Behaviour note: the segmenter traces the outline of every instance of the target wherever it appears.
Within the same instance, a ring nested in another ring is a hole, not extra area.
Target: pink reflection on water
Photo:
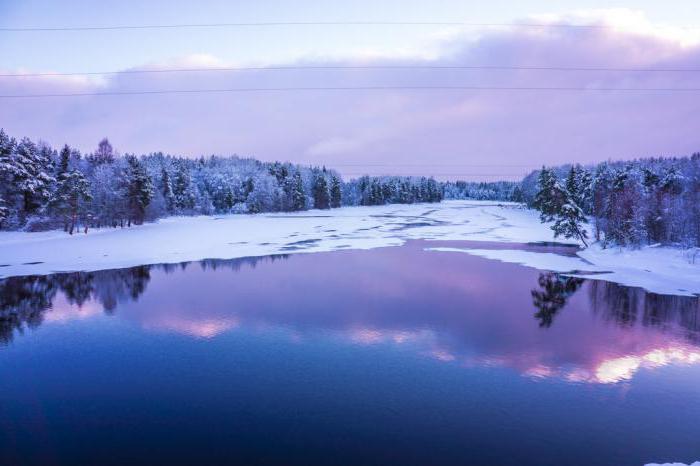
[[[67,301],[64,296],[59,295],[53,303],[51,312],[47,312],[44,318],[44,322],[49,323],[65,323],[76,320],[82,320],[92,318],[96,316],[102,315],[103,311],[102,306],[98,303],[91,300],[84,303],[82,305],[72,304]]]
[[[493,366],[510,368],[529,378],[558,378],[568,382],[607,384],[632,380],[639,371],[671,365],[700,363],[698,331],[691,316],[698,314],[697,300],[659,297],[603,282],[589,282],[573,287],[566,305],[543,316],[534,305],[532,291],[541,288],[540,273],[523,267],[466,255],[424,252],[425,242],[413,242],[403,247],[294,256],[273,262],[265,260],[203,268],[193,263],[185,271],[152,269],[148,285],[136,302],[121,303],[115,316],[136,323],[143,329],[176,333],[197,338],[216,338],[235,328],[259,331],[284,329],[291,340],[302,343],[320,333],[345,344],[376,345],[380,343],[408,346],[437,361],[468,366]],[[92,303],[79,310],[57,306],[47,314],[47,321],[60,321],[70,314],[89,316],[96,312]]]
[[[226,319],[191,319],[174,316],[171,318],[166,318],[155,320],[147,321],[143,323],[143,328],[159,331],[165,331],[178,333],[192,337],[208,339],[213,338],[220,334],[240,326],[238,320],[234,317]]]

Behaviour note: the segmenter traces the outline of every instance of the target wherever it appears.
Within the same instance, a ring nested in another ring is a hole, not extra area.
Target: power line
[[[272,22],[238,22],[204,23],[158,24],[132,25],[79,26],[39,27],[6,27],[0,28],[0,32],[65,32],[88,31],[137,30],[146,30],[196,28],[230,28],[324,26],[441,26],[517,28],[531,28],[582,29],[597,30],[618,29],[614,26],[602,24],[576,24],[554,23],[491,23],[452,21],[274,21]],[[686,30],[696,30],[700,27],[679,26],[675,28]]]
[[[695,73],[700,72],[700,68],[636,68],[614,67],[575,67],[553,66],[512,66],[490,65],[290,65],[286,66],[260,66],[238,67],[151,69],[111,71],[74,72],[1,73],[0,77],[9,78],[62,76],[84,76],[130,74],[154,74],[165,73],[255,71],[314,70],[390,70],[394,69],[427,70],[515,70],[538,71],[571,71],[604,72],[687,72]]]
[[[606,88],[598,87],[594,88],[588,87],[535,87],[515,86],[511,87],[487,86],[359,86],[353,87],[339,86],[337,87],[283,87],[249,88],[203,89],[157,90],[125,91],[86,92],[82,93],[30,94],[0,95],[0,99],[49,98],[72,97],[142,95],[182,94],[233,93],[289,92],[324,91],[372,91],[395,90],[424,91],[445,90],[498,91],[544,91],[567,92],[573,91],[592,92],[699,92],[700,88]]]

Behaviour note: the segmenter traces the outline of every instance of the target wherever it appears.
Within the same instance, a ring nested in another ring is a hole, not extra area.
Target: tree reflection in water
[[[686,338],[695,343],[700,342],[700,298],[694,297],[655,294],[647,292],[641,288],[633,288],[602,280],[590,280],[588,284],[590,309],[594,314],[621,328],[630,327],[640,324],[645,327],[652,327],[664,331],[675,329],[683,329]],[[540,327],[547,328],[551,327],[558,312],[566,306],[568,300],[579,290],[586,280],[573,277],[564,277],[555,273],[541,273],[538,280],[539,287],[531,290],[534,305],[538,310],[534,315],[539,321]]]
[[[150,266],[141,266],[126,269],[110,270],[94,272],[78,272],[41,276],[13,277],[0,281],[0,342],[7,344],[12,341],[15,332],[21,333],[25,327],[34,328],[41,324],[45,312],[50,310],[58,291],[62,292],[68,302],[73,305],[82,306],[89,300],[95,300],[101,304],[105,312],[112,313],[119,303],[128,300],[136,300],[145,290],[150,278]]]
[[[13,277],[0,281],[0,343],[6,344],[12,341],[15,331],[22,332],[25,327],[34,328],[42,324],[44,311],[50,309],[57,290],[57,282],[53,276],[41,276],[39,277]]]
[[[0,343],[9,344],[16,334],[27,328],[35,328],[42,323],[46,312],[50,312],[57,296],[62,296],[69,304],[80,306],[91,301],[100,305],[105,313],[112,314],[122,303],[135,302],[145,292],[154,270],[170,273],[179,273],[196,264],[203,270],[215,270],[221,268],[237,271],[244,266],[254,267],[262,261],[273,261],[289,257],[281,255],[258,258],[246,258],[230,260],[207,260],[199,262],[136,267],[108,271],[64,273],[47,276],[16,277],[0,280]],[[557,314],[566,306],[568,300],[585,285],[588,289],[586,305],[593,315],[622,328],[638,325],[655,328],[662,331],[681,330],[690,342],[700,343],[700,299],[696,297],[673,296],[650,294],[639,288],[631,288],[604,281],[565,277],[552,273],[540,273],[537,287],[531,290],[532,302],[537,310],[535,317],[543,329],[553,326]],[[420,316],[414,324],[416,328],[437,326],[434,313]],[[290,323],[275,321],[280,317],[274,314],[267,317],[269,325]],[[376,321],[354,323],[371,328],[377,327]],[[461,299],[475,299],[466,294]]]
[[[613,283],[595,280],[590,283],[589,291],[591,308],[593,313],[620,327],[631,327],[637,324],[647,327],[652,327],[664,331],[675,329],[681,329],[687,339],[695,343],[700,343],[700,298],[694,297],[667,295],[660,295],[646,292],[640,288],[632,288]]]
[[[538,280],[539,289],[535,288],[531,292],[533,300],[533,304],[539,311],[534,315],[539,321],[539,327],[548,328],[552,325],[555,316],[566,304],[569,297],[578,291],[584,282],[583,279],[571,277],[564,277],[555,273],[541,273]]]
[[[91,272],[73,272],[42,276],[11,277],[0,281],[0,344],[10,344],[16,333],[21,333],[27,328],[37,328],[43,321],[45,312],[50,311],[59,290],[71,305],[83,306],[87,301],[95,301],[101,305],[105,313],[112,314],[120,303],[138,300],[145,291],[150,280],[151,270],[161,270],[167,273],[186,270],[191,263],[185,262],[178,264],[165,264],[141,266],[129,268]],[[262,260],[272,261],[287,257],[285,254],[260,258],[245,258],[230,260],[207,260],[196,262],[204,270],[214,270],[223,267],[236,271],[240,269],[244,264],[253,267]]]

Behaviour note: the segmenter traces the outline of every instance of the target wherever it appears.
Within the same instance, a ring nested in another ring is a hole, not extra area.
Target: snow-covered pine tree
[[[663,222],[664,228],[662,242],[671,242],[673,237],[679,239],[683,237],[684,223],[684,218],[688,214],[684,210],[681,200],[681,195],[684,188],[685,180],[683,175],[676,164],[672,164],[662,172],[659,185],[662,195],[662,202]]]
[[[145,216],[145,211],[153,196],[153,187],[152,182],[141,163],[135,155],[126,155],[127,167],[126,177],[127,187],[128,211],[129,211],[128,226],[132,223],[139,224],[143,223]]]
[[[555,237],[562,236],[566,238],[574,238],[583,242],[584,246],[588,246],[586,239],[589,237],[583,225],[588,222],[582,209],[576,203],[574,199],[569,197],[569,193],[567,191],[567,200],[560,208],[555,217],[555,221],[551,228],[554,232]]]
[[[14,170],[14,166],[13,155],[16,144],[15,140],[7,135],[4,130],[0,128],[0,197],[3,201],[2,223],[9,217],[10,211],[8,202],[14,191],[12,182]]]
[[[331,175],[330,198],[330,208],[339,208],[342,203],[342,193],[340,179],[334,174]]]
[[[583,194],[583,189],[581,185],[581,169],[577,166],[571,166],[565,184],[565,188],[562,188],[555,174],[552,170],[543,167],[539,176],[539,190],[535,197],[535,206],[540,212],[540,218],[542,222],[553,222],[552,229],[556,237],[575,238],[582,241],[586,247],[587,233],[583,227],[587,220],[581,206]]]
[[[196,201],[191,185],[191,177],[189,168],[183,160],[179,160],[175,167],[175,174],[172,188],[175,199],[175,205],[178,210],[187,211],[194,209]]]
[[[1,194],[0,195],[0,227],[2,227],[3,222],[4,222],[8,215],[8,210],[6,206],[5,202]]]
[[[315,174],[312,190],[313,197],[314,201],[314,208],[319,209],[330,209],[330,197],[329,193],[328,184],[326,180],[325,173],[318,171]]]
[[[607,221],[605,214],[607,210],[607,202],[609,198],[609,192],[611,188],[612,173],[608,164],[604,162],[600,164],[596,167],[592,182],[591,188],[592,192],[590,196],[591,212],[594,222],[594,232],[596,241],[600,241],[602,234],[606,227]]]
[[[641,172],[642,174],[642,182],[644,202],[643,208],[644,212],[646,233],[648,242],[661,241],[663,234],[663,191],[659,189],[660,181],[659,175],[652,170],[651,167],[644,167]]]
[[[56,180],[64,173],[68,172],[69,170],[71,155],[72,152],[70,147],[66,144],[61,150],[57,167],[56,176]]]
[[[626,164],[613,172],[606,202],[604,215],[606,219],[604,244],[611,243],[621,245],[634,245],[639,244],[646,239],[647,235],[644,223],[644,212],[642,208],[643,192],[642,177],[639,171],[634,168],[633,164]]]
[[[293,182],[292,189],[292,209],[296,211],[306,210],[306,195],[304,191],[303,180],[301,174],[299,170],[296,170],[292,178]]]
[[[573,202],[579,207],[582,205],[583,191],[581,184],[581,167],[577,165],[572,165],[566,178],[565,185],[567,195],[567,199],[569,202]]]
[[[549,222],[553,221],[565,202],[566,195],[565,191],[560,185],[554,172],[544,166],[540,172],[538,181],[539,189],[535,197],[534,204],[535,208],[540,211],[540,218],[541,222]]]
[[[57,180],[55,193],[54,191],[50,204],[53,210],[63,217],[65,226],[68,233],[72,235],[80,218],[83,217],[87,210],[87,204],[92,198],[89,181],[85,177],[80,171],[76,169],[60,173]],[[84,221],[86,234],[89,222]]]
[[[592,205],[593,183],[593,176],[591,172],[585,168],[579,167],[578,179],[579,193],[579,205],[584,212],[584,213],[588,215],[592,213]]]
[[[161,172],[161,190],[165,203],[166,210],[170,213],[174,211],[176,204],[176,199],[174,195],[169,173],[164,164]]]
[[[69,145],[64,145],[59,155],[59,159],[55,178],[56,182],[48,204],[51,215],[61,219],[64,227],[64,231],[68,232],[70,228],[72,234],[70,207],[70,203],[68,199],[66,182],[69,170],[71,151]]]
[[[382,205],[386,202],[384,202],[383,194],[380,181],[376,178],[372,178],[370,184],[370,205]]]
[[[628,179],[628,171],[625,169],[616,169],[612,174],[608,191],[608,197],[605,203],[605,210],[603,214],[606,219],[605,241],[604,244],[611,243],[626,244],[629,237],[629,222],[626,217],[630,214],[624,210],[629,207],[623,200]]]
[[[6,171],[10,169],[11,159],[16,143],[15,139],[10,137],[5,133],[4,129],[0,128],[0,171]]]
[[[22,212],[25,216],[36,212],[50,196],[50,187],[54,180],[50,174],[51,170],[51,158],[45,151],[41,150],[28,138],[23,138],[16,147],[12,158],[13,182],[14,186],[22,197]]]

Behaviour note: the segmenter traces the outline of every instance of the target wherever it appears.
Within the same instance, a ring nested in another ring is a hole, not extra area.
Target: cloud
[[[56,145],[68,142],[88,151],[106,134],[122,152],[162,151],[193,156],[210,153],[251,155],[268,161],[277,159],[322,164],[394,164],[393,173],[410,174],[417,170],[409,165],[493,165],[497,167],[434,168],[435,173],[451,172],[456,177],[493,174],[509,178],[523,174],[526,168],[512,166],[594,161],[642,156],[688,154],[700,149],[700,135],[697,131],[698,93],[686,92],[515,91],[497,90],[348,90],[248,93],[85,97],[2,100],[0,123],[9,133],[45,139]],[[411,64],[439,66],[471,65],[533,67],[700,69],[700,32],[651,24],[639,11],[615,10],[574,12],[566,15],[526,18],[523,23],[543,22],[600,25],[606,28],[486,28],[475,33],[449,29],[436,37],[440,53],[400,54],[392,58],[365,52],[354,58],[305,60],[301,63],[320,66],[362,64],[393,66],[385,69],[261,70],[140,74],[126,73],[102,77],[47,77],[16,79],[0,78],[0,94],[59,93],[146,90],[306,87],[423,86],[634,88],[700,88],[698,73],[674,72],[415,69],[396,68]],[[143,68],[224,67],[233,66],[205,53],[147,65]]]

